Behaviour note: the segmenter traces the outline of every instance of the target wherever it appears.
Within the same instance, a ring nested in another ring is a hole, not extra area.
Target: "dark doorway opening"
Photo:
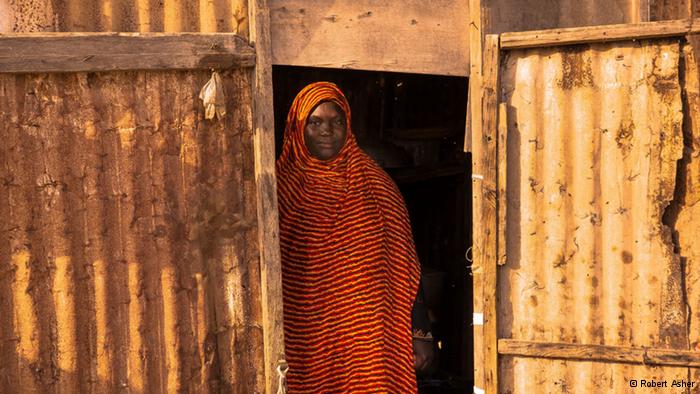
[[[296,94],[307,84],[318,81],[335,82],[347,96],[352,110],[352,127],[362,149],[377,161],[399,186],[408,208],[416,246],[423,274],[423,286],[434,336],[438,345],[438,369],[433,375],[419,379],[420,393],[462,393],[472,391],[473,375],[472,285],[466,254],[471,242],[471,156],[463,153],[468,84],[468,78],[425,75],[299,67],[274,66],[273,73],[276,143],[276,155],[280,152],[287,113]]]

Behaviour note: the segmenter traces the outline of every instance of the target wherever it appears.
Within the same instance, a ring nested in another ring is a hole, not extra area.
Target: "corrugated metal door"
[[[678,162],[683,157],[684,60],[684,34],[691,29],[687,24],[669,23],[606,27],[592,32],[579,29],[488,36],[485,43],[480,127],[474,128],[475,252],[475,298],[476,392],[528,393],[541,392],[624,392],[659,384],[676,391],[686,391],[692,365],[697,367],[697,355],[690,351],[688,302],[683,263],[678,255],[665,214],[675,194]]]
[[[7,34],[0,37],[0,206],[0,392],[72,393],[77,392],[201,392],[272,393],[282,389],[284,360],[274,163],[270,50],[266,3],[261,0],[249,1],[250,40],[231,34]],[[198,93],[212,75],[210,67],[220,71],[226,116],[207,120]]]

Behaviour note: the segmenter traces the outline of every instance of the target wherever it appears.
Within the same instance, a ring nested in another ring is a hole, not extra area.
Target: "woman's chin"
[[[336,157],[338,153],[339,152],[337,152],[331,148],[332,149],[319,149],[314,156],[320,160],[325,161],[330,160]]]

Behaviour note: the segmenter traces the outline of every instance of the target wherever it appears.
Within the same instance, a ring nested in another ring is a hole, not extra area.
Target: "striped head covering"
[[[395,184],[383,170],[359,148],[351,129],[349,104],[341,91],[333,83],[319,82],[307,86],[297,95],[288,114],[282,152],[277,164],[284,305],[284,325],[287,360],[289,364],[288,387],[290,393],[414,393],[417,389],[413,366],[411,312],[418,286],[420,271],[404,201]],[[347,137],[337,157],[324,161],[311,156],[304,143],[304,129],[308,115],[323,101],[333,101],[346,114]]]

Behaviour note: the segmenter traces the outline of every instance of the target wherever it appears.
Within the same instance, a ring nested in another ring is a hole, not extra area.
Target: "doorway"
[[[373,158],[396,182],[406,202],[423,277],[423,287],[430,320],[438,351],[437,369],[429,376],[419,378],[419,392],[423,394],[468,392],[472,389],[473,375],[472,284],[466,253],[471,243],[471,156],[463,153],[468,84],[468,78],[381,72],[283,66],[273,66],[276,155],[280,154],[287,112],[296,94],[307,84],[318,81],[328,81],[337,84],[347,97],[352,111],[352,127],[361,148]]]

